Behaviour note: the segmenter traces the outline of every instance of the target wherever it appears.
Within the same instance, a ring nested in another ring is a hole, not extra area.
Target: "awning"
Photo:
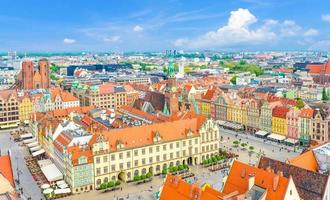
[[[223,125],[227,122],[222,120],[221,120],[217,120],[219,126],[220,125]]]
[[[41,149],[41,146],[39,145],[31,148],[30,147],[30,151],[33,152],[37,151]]]
[[[288,138],[284,141],[291,144],[297,144],[298,142],[298,140],[292,138]]]
[[[56,166],[56,165],[52,163],[53,164],[50,164],[41,168],[41,170],[45,176],[48,181],[51,182],[53,182],[64,179],[62,174]]]
[[[38,146],[38,142],[36,141],[28,144],[27,145],[29,148]]]
[[[32,156],[35,157],[44,153],[45,153],[45,150],[43,149],[41,149],[37,151],[32,153]]]
[[[276,134],[271,134],[267,136],[267,138],[275,140],[282,141],[286,139],[286,137],[282,135]]]
[[[28,144],[36,141],[36,138],[31,138],[33,139],[29,139],[23,140],[24,145],[25,144]]]
[[[26,134],[20,135],[20,138],[23,139],[31,138],[34,136],[30,133]]]
[[[54,191],[55,195],[60,194],[64,194],[71,193],[71,189],[70,188],[66,188],[64,189],[57,189]]]
[[[265,136],[269,134],[267,131],[264,131],[260,130],[255,133],[256,135],[264,137]]]

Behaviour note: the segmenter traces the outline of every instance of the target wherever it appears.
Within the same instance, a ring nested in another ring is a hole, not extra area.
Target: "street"
[[[10,133],[12,129],[10,130],[1,130],[0,133],[0,146],[1,154],[7,154],[7,151],[10,150],[11,154],[13,173],[16,180],[18,180],[18,173],[19,175],[19,179],[20,185],[19,183],[18,185],[16,181],[16,187],[19,188],[23,187],[23,198],[28,199],[29,197],[33,200],[37,200],[44,199],[44,197],[40,189],[37,184],[34,180],[32,176],[25,163],[24,156],[28,154],[26,147],[17,145],[20,143],[15,143],[12,139],[11,141]]]

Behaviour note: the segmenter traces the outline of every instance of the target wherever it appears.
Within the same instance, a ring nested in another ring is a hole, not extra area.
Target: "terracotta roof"
[[[194,199],[205,200],[219,200],[219,197],[223,197],[225,195],[220,192],[213,189],[207,186],[206,185],[205,191],[201,189],[198,184],[193,184],[191,185],[182,179],[180,177],[168,174],[165,181],[162,191],[160,195],[160,200],[190,200]]]
[[[289,183],[289,179],[275,173],[261,169],[248,165],[236,160],[235,159],[230,170],[228,177],[224,186],[223,193],[228,194],[237,191],[241,194],[248,192],[249,184],[249,176],[254,174],[255,178],[254,185],[255,185],[264,189],[267,190],[266,196],[265,200],[279,200],[284,199],[285,194]]]
[[[71,160],[73,165],[75,166],[79,164],[78,161],[78,160],[81,156],[85,156],[87,159],[87,163],[93,163],[93,158],[92,151],[89,149],[85,149],[82,147],[80,147],[76,145],[68,148],[68,153],[71,154]]]
[[[17,94],[15,90],[0,90],[0,97],[4,99],[4,100],[8,100],[8,98],[12,95],[17,96]]]
[[[305,67],[308,69],[309,69],[309,73],[314,74],[321,74],[319,73],[324,72],[326,74],[330,74],[330,60],[328,60],[327,63],[323,64],[310,64]]]
[[[11,159],[9,155],[2,155],[4,156],[0,156],[0,172],[9,182],[13,187],[15,187],[14,178],[12,168]]]
[[[317,172],[319,168],[318,163],[312,149],[290,160],[289,161],[290,164],[298,167],[312,171]]]
[[[282,118],[286,118],[286,115],[288,111],[289,113],[289,108],[285,106],[279,106],[275,107],[272,111],[272,116],[275,117]]]
[[[266,157],[261,157],[259,163],[258,167],[264,169],[269,168],[276,172],[281,171],[285,177],[289,178],[291,176],[293,180],[298,191],[299,196],[304,200],[316,200],[323,199],[323,195],[327,186],[328,176],[292,165]]]
[[[187,119],[167,122],[157,123],[149,125],[130,127],[119,129],[113,129],[103,133],[102,134],[108,139],[111,150],[116,150],[116,142],[121,140],[124,144],[125,148],[130,148],[137,147],[154,144],[153,138],[157,131],[160,135],[162,141],[170,141],[182,139],[187,137],[188,130],[191,130],[195,136],[199,135],[198,131],[201,125],[200,121],[196,118],[190,118],[192,119]]]
[[[53,102],[55,100],[56,96],[60,96],[62,101],[64,102],[73,101],[78,101],[78,98],[72,95],[71,93],[64,91],[60,88],[51,88],[50,91],[52,99]]]
[[[303,108],[305,109],[301,109],[301,113],[300,113],[299,117],[310,118],[314,117],[313,116],[313,111],[314,113],[313,109],[307,108]]]
[[[56,139],[53,143],[54,145],[58,150],[58,151],[62,152],[64,147],[67,147],[70,143],[72,140],[72,139],[68,137],[68,136],[63,133],[61,133]]]
[[[215,89],[208,89],[204,95],[202,97],[203,100],[212,100],[213,97],[215,93]]]

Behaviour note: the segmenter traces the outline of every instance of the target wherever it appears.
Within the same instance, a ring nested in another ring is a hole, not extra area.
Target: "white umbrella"
[[[51,188],[47,188],[49,189],[45,189],[43,192],[43,194],[51,194],[54,190]]]
[[[60,180],[55,183],[58,185],[66,184],[64,180]]]
[[[68,185],[66,183],[64,184],[59,185],[59,188],[64,189],[64,188],[68,188]]]
[[[41,184],[41,189],[46,189],[50,188],[50,185],[48,184],[43,184],[42,186]]]

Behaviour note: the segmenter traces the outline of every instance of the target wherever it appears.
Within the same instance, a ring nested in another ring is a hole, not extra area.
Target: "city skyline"
[[[329,35],[330,13],[327,9],[330,3],[320,0],[312,2],[307,0],[300,1],[294,0],[283,2],[279,2],[272,0],[261,1],[253,0],[215,1],[191,2],[170,0],[155,4],[150,1],[130,1],[125,3],[113,1],[99,1],[80,4],[76,1],[58,1],[54,3],[33,1],[21,3],[17,1],[5,1],[0,9],[0,24],[3,28],[0,34],[0,51],[55,51],[59,52],[84,51],[162,51],[166,49],[189,50],[253,51],[264,50],[312,50],[329,51],[330,41]]]

